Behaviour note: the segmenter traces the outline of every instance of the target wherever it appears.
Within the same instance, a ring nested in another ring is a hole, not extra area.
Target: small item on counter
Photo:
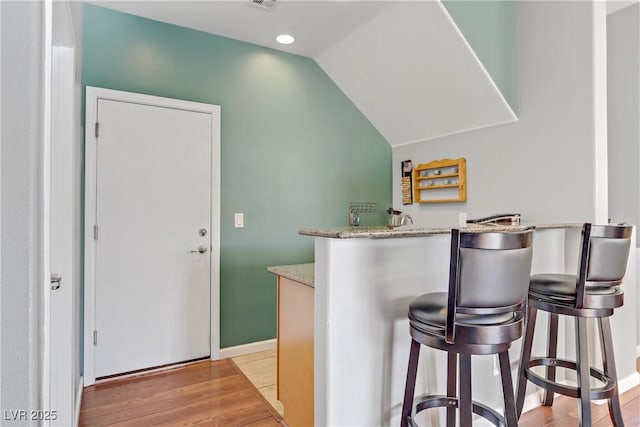
[[[497,214],[482,218],[476,219],[468,219],[467,223],[471,224],[494,225],[521,225],[521,214],[517,213],[506,213],[504,214]]]
[[[402,214],[402,212],[394,209],[391,207],[386,211],[390,215],[388,223],[389,227],[396,227],[406,225],[409,220],[412,225],[413,223],[412,218],[408,215]]]

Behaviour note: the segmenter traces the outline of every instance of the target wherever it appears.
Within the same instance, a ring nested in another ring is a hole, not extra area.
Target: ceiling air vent
[[[250,4],[266,10],[271,10],[276,4],[277,0],[250,0]]]

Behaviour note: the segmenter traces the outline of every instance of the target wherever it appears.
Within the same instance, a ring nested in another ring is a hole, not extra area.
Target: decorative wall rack
[[[434,161],[424,164],[418,164],[413,170],[413,181],[414,203],[441,203],[466,202],[466,158],[460,158],[455,160],[445,159]]]

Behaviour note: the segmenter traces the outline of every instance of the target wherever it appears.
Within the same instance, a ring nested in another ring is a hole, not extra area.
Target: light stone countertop
[[[427,227],[407,226],[394,227],[384,226],[362,227],[357,227],[314,228],[303,228],[299,230],[299,234],[302,235],[343,239],[360,238],[390,238],[413,237],[421,237],[440,234],[449,234],[452,228],[457,228],[450,226],[431,226]],[[472,232],[497,231],[518,231],[524,228],[534,226],[534,224],[508,225],[483,225],[471,224],[467,226],[459,229]],[[551,223],[547,224],[535,224],[536,230],[551,229],[574,228],[580,228],[584,225],[581,223]]]
[[[275,274],[314,288],[314,263],[310,263],[308,264],[285,265],[281,266],[271,266],[267,268],[268,271]]]

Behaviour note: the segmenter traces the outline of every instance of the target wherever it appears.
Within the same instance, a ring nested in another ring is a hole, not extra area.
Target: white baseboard
[[[618,389],[619,395],[627,391],[640,384],[640,373],[635,372],[623,379],[618,381]],[[606,399],[602,399],[600,400],[593,400],[592,403],[600,405],[605,404],[609,401]]]
[[[525,396],[525,400],[523,406],[523,413],[527,412],[537,407],[541,406],[541,401],[543,394],[543,390],[539,389]],[[635,372],[623,379],[619,380],[618,385],[619,394],[621,394],[631,389],[640,384],[640,373]],[[602,400],[595,400],[591,403],[600,404],[608,403],[606,399]],[[569,382],[560,380],[559,383],[570,385]]]
[[[640,384],[640,373],[634,371],[632,374],[623,379],[618,382],[618,387],[620,395],[621,394],[631,389]]]
[[[83,390],[83,377],[81,376],[79,380],[78,388],[77,389],[75,403],[74,426],[78,427],[79,423],[79,422],[81,406]]]
[[[258,352],[276,349],[277,341],[275,338],[270,340],[260,341],[226,348],[220,349],[220,359],[235,357]]]
[[[542,405],[541,401],[542,399],[543,393],[541,390],[537,390],[533,393],[526,394],[524,399],[522,414],[536,408]]]
[[[540,389],[536,389],[533,393],[526,394],[524,398],[524,403],[522,406],[522,414],[543,405],[542,404],[542,392]],[[477,423],[474,421],[473,425],[484,426],[493,426],[493,424],[488,421],[483,419],[479,419]],[[500,405],[499,404],[497,408],[493,407],[494,410],[501,414],[504,414],[504,408]]]

